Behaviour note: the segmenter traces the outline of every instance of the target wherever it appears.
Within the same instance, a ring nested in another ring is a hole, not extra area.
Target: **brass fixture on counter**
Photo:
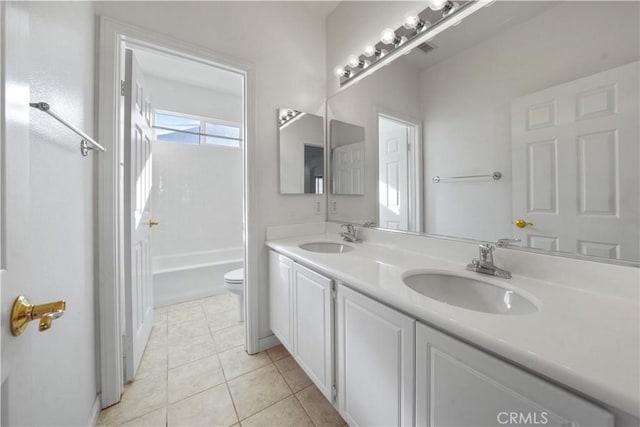
[[[54,302],[38,305],[32,305],[28,299],[23,296],[19,296],[14,302],[11,313],[11,331],[14,336],[22,334],[27,327],[29,322],[36,319],[40,319],[39,326],[39,331],[45,331],[51,328],[52,322],[64,314],[66,307],[66,302],[61,300]]]

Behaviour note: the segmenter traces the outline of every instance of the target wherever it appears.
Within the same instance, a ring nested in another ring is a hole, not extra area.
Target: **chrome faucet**
[[[489,243],[479,245],[479,257],[472,260],[472,262],[467,265],[466,269],[472,271],[483,274],[491,275],[506,279],[510,279],[512,277],[511,272],[499,268],[494,264],[493,253],[496,247],[505,247],[512,243],[516,243],[520,241],[519,239],[499,239],[495,244]]]
[[[351,243],[361,243],[362,241],[361,239],[357,237],[357,230],[354,225],[355,224],[348,223],[346,224],[342,224],[341,226],[346,228],[346,232],[341,232],[340,235],[343,239],[344,240]]]

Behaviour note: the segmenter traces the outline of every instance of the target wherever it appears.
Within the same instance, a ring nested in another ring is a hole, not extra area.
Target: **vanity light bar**
[[[280,127],[295,119],[299,116],[303,114],[301,111],[290,109],[282,109],[280,110],[279,111],[278,118]]]
[[[430,5],[419,13],[408,15],[404,24],[394,31],[389,28],[385,29],[381,35],[381,41],[374,45],[367,46],[363,54],[359,56],[352,55],[349,59],[349,65],[336,67],[335,74],[340,80],[340,87],[342,88],[363,78],[376,70],[389,63],[403,52],[409,52],[414,48],[427,41],[448,28],[459,24],[462,20],[480,9],[493,3],[493,0],[471,0],[460,6],[456,3],[449,0],[445,1],[431,0]],[[443,17],[431,25],[425,18],[430,10],[443,10]]]

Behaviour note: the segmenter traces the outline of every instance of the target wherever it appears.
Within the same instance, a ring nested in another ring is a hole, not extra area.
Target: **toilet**
[[[244,268],[241,268],[227,272],[224,276],[224,285],[227,290],[232,293],[236,295],[238,299],[239,313],[239,317],[238,321],[244,321]]]

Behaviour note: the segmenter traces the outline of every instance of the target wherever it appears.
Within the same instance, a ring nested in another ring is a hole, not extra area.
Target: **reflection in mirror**
[[[420,123],[412,123],[391,115],[379,114],[378,119],[378,223],[381,227],[390,229],[417,232],[421,229],[421,208],[422,194],[420,182],[420,151],[418,146]]]
[[[318,116],[291,109],[281,108],[278,115],[279,127],[280,185],[280,194],[322,194],[324,186],[324,139],[323,118]]]
[[[448,29],[419,47],[329,98],[326,118],[361,124],[365,129],[364,195],[360,197],[329,195],[329,219],[343,221],[375,220],[383,227],[481,241],[495,241],[502,238],[520,238],[516,246],[638,263],[640,256],[638,93],[640,47],[638,2],[595,1],[573,2],[499,1],[467,17],[460,25]],[[593,28],[613,28],[594,37]],[[412,138],[410,128],[418,129]]]
[[[365,157],[364,152],[365,130],[363,127],[335,120],[330,120],[330,156],[332,176],[331,184],[332,194],[349,195],[362,195],[364,192],[364,179]]]

